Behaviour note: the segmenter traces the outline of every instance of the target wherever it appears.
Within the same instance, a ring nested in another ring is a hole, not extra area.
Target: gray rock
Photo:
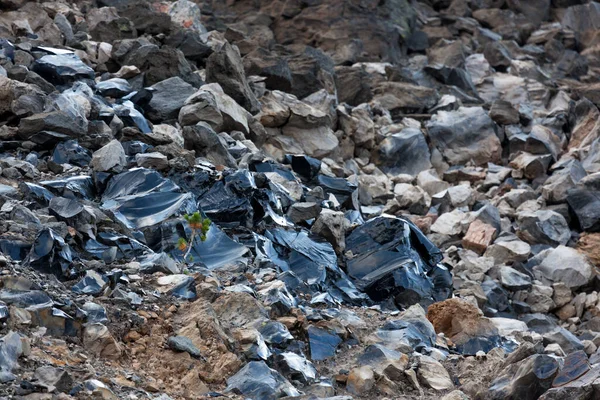
[[[346,384],[347,390],[351,393],[359,396],[364,395],[374,387],[375,383],[375,377],[374,372],[372,368],[368,366],[363,366],[354,368],[349,372],[348,377]]]
[[[64,393],[69,392],[73,384],[73,379],[68,373],[68,372],[61,368],[57,368],[50,366],[42,366],[37,368],[34,374],[35,384],[45,388],[49,393],[56,392],[62,392]]]
[[[521,171],[524,177],[528,179],[533,180],[542,176],[546,173],[553,157],[549,154],[543,155],[536,155],[525,152],[521,152],[510,162],[510,166],[517,170]]]
[[[531,244],[547,244],[552,246],[565,245],[569,240],[571,236],[568,224],[564,217],[560,214],[556,212],[548,210],[539,210],[534,212],[520,212],[517,216],[519,227],[519,236],[524,240]]]
[[[30,210],[22,205],[18,205],[14,206],[10,213],[10,219],[17,222],[24,223],[29,223],[37,225],[41,223],[39,218]]]
[[[460,185],[452,186],[443,192],[437,194],[433,197],[438,199],[442,196],[447,199],[448,204],[453,208],[463,207],[467,207],[473,204],[474,199],[473,194],[474,196],[473,189],[467,184]]]
[[[424,190],[431,196],[435,195],[435,194],[445,190],[450,187],[449,183],[439,178],[435,170],[428,170],[420,172],[417,176],[417,185]]]
[[[246,134],[250,132],[251,117],[249,113],[243,108],[232,98],[226,94],[218,83],[210,83],[202,86],[198,92],[185,102],[191,104],[195,103],[197,98],[202,95],[202,91],[207,91],[212,94],[223,120],[221,125],[215,127],[215,131],[226,131],[237,130]],[[213,110],[210,110],[211,120],[211,124],[218,122],[218,116],[216,116]],[[213,104],[206,100],[211,109]],[[203,97],[201,98],[205,101]]]
[[[150,86],[172,77],[178,77],[198,88],[202,84],[202,80],[198,74],[194,73],[191,65],[180,50],[167,46],[159,47],[158,45],[152,44],[146,39],[137,38],[129,40],[125,39],[114,43],[111,55],[121,65],[132,65],[137,66],[144,75],[144,82],[145,86]]]
[[[565,283],[561,282],[553,283],[553,301],[557,307],[561,307],[567,304],[572,300],[573,296],[571,290]]]
[[[362,105],[351,110],[351,113],[347,112],[343,106],[339,106],[337,110],[338,118],[340,129],[350,136],[356,145],[362,147],[369,149],[373,147],[375,136],[375,128],[370,109],[367,105]]]
[[[111,334],[107,327],[105,325],[98,323],[92,323],[85,326],[83,333],[83,347],[91,353],[98,357],[115,360],[120,358],[122,350],[118,343]]]
[[[564,399],[575,400],[583,400],[592,399],[597,391],[596,385],[595,383],[600,376],[600,366],[595,366],[588,372],[566,384],[560,387],[551,388],[540,397],[539,400],[560,400]]]
[[[224,120],[215,97],[214,93],[202,89],[186,99],[184,106],[180,109],[178,119],[179,124],[183,126],[193,125],[201,121],[207,122],[214,129],[219,129],[223,124]]]
[[[389,379],[398,380],[401,376],[408,363],[408,358],[398,351],[392,350],[380,344],[374,344],[367,347],[358,360],[360,365],[368,365],[372,367],[374,371],[381,375],[385,374]]]
[[[532,251],[530,245],[523,241],[519,240],[508,240],[510,241],[497,240],[494,244],[488,247],[485,253],[485,257],[492,257],[496,264],[502,264],[526,261]]]
[[[514,108],[510,102],[503,100],[496,100],[492,105],[489,115],[495,122],[501,125],[510,125],[519,123],[519,115],[518,111]]]
[[[362,205],[382,204],[393,197],[392,190],[393,192],[393,182],[383,173],[380,172],[369,175],[358,175],[359,191],[359,199]]]
[[[246,78],[241,57],[238,48],[233,46],[226,42],[222,47],[214,52],[206,61],[206,78],[207,82],[218,82],[222,87],[224,92],[233,98],[234,100],[248,111],[254,114],[260,111],[260,105],[256,97],[250,87]]]
[[[419,113],[433,107],[437,104],[438,98],[437,92],[433,89],[418,85],[402,82],[383,81],[374,88],[374,97],[373,102],[375,102],[388,111],[393,115],[397,115],[405,113]]]
[[[505,194],[501,199],[507,202],[511,207],[516,208],[527,201],[536,199],[537,197],[536,193],[530,188],[524,189],[514,189]]]
[[[491,204],[487,204],[476,211],[472,213],[474,220],[479,220],[484,223],[490,225],[495,228],[498,233],[502,231],[501,219],[500,214],[497,208]]]
[[[418,174],[422,171],[429,170],[431,167],[429,148],[423,134],[419,129],[411,128],[407,128],[386,138],[381,142],[377,151],[377,164],[384,172],[395,175],[402,174],[409,174],[414,176]]]
[[[559,368],[558,361],[547,355],[535,354],[524,359],[509,365],[498,373],[488,389],[481,389],[482,394],[487,391],[486,398],[495,399],[506,399],[511,398],[529,400],[535,400],[548,389],[551,387],[552,381]]]
[[[501,153],[501,145],[496,133],[497,127],[482,107],[462,107],[455,111],[440,111],[432,117],[427,126],[431,142],[440,152],[448,163],[452,165],[459,165],[472,161],[478,165],[498,161]]]
[[[188,337],[182,336],[170,336],[167,341],[167,345],[170,349],[181,352],[186,352],[195,358],[204,358],[199,350]]]
[[[502,285],[508,289],[515,291],[518,290],[524,290],[531,287],[532,283],[531,278],[527,275],[520,272],[512,268],[507,266],[500,267],[500,281]]]
[[[314,381],[317,376],[317,371],[313,364],[303,356],[292,352],[284,352],[274,356],[278,370],[282,371],[284,375],[285,375],[296,381],[300,381],[304,384],[308,384]]]
[[[513,58],[510,52],[505,45],[498,41],[494,41],[489,43],[485,46],[483,54],[490,65],[495,68],[505,69],[509,67]]]
[[[345,239],[346,219],[343,212],[335,211],[327,209],[322,209],[317,219],[311,228],[311,232],[325,238],[333,247],[337,254],[342,254],[345,249]]]
[[[142,153],[136,154],[135,159],[138,166],[141,167],[159,170],[164,170],[169,168],[168,158],[164,154],[157,152],[151,152],[149,153]]]
[[[548,253],[540,264],[533,268],[534,274],[538,279],[556,283],[561,282],[567,285],[569,288],[574,289],[588,284],[594,278],[593,268],[586,256],[572,248],[560,245]]]
[[[536,313],[547,313],[551,310],[555,308],[555,304],[552,299],[553,291],[551,287],[542,285],[535,284],[527,291],[527,298],[526,302],[530,305],[531,312]]]
[[[583,350],[584,346],[582,342],[573,334],[567,330],[561,327],[557,327],[549,332],[542,334],[545,344],[556,343],[568,354],[578,350]]]
[[[299,396],[300,394],[289,381],[276,371],[268,367],[266,363],[262,361],[252,361],[247,364],[234,375],[227,379],[227,385],[226,392],[232,392],[243,395],[250,398],[262,398],[266,399],[270,398],[274,399],[286,396]]]
[[[414,214],[425,214],[428,210],[431,203],[431,197],[422,189],[420,187],[405,183],[400,183],[394,186],[394,195],[399,207],[405,209]]]
[[[587,174],[585,170],[579,161],[573,160],[561,169],[554,171],[550,177],[545,181],[542,190],[542,194],[545,200],[549,203],[561,203],[566,202],[568,190],[576,186]]]
[[[153,90],[151,99],[145,109],[147,117],[153,122],[161,122],[165,120],[172,120],[177,119],[181,109],[188,98],[193,95],[196,91],[194,87],[179,77],[171,77],[155,84],[151,87]]]
[[[463,223],[467,214],[459,210],[454,210],[454,211],[447,213],[442,214],[435,222],[430,229],[432,232],[439,233],[444,235],[453,236],[461,234],[463,231]]]
[[[21,340],[21,336],[17,333],[11,331],[4,336],[0,341],[0,383],[6,383],[18,379],[12,372],[17,366],[18,359],[23,353],[23,348]]]
[[[279,143],[275,146],[282,149],[283,154],[290,153],[302,153],[320,159],[326,157],[339,148],[339,141],[333,131],[328,127],[324,126],[308,128],[309,129],[287,126],[283,130],[284,136],[271,139]]]
[[[121,144],[118,140],[112,140],[103,147],[93,153],[90,165],[94,171],[101,172],[121,172],[125,167],[127,162],[125,152]]]
[[[167,12],[173,22],[183,27],[188,28],[199,33],[207,33],[206,29],[201,22],[201,11],[200,7],[197,3],[187,0],[177,0],[170,4]]]
[[[567,201],[570,210],[574,215],[581,230],[592,232],[596,232],[600,231],[600,191],[592,190],[588,190],[580,188],[575,188],[567,191]]]
[[[453,389],[454,385],[447,370],[443,366],[443,365],[431,357],[423,355],[419,355],[418,360],[419,366],[417,372],[420,381],[427,387],[440,391]]]
[[[237,164],[234,158],[228,151],[224,142],[206,122],[200,122],[193,126],[186,126],[183,130],[183,135],[186,149],[195,151],[197,157],[204,157],[216,165],[223,165],[228,167],[235,168]]]
[[[600,29],[600,3],[592,2],[587,4],[575,5],[568,8],[563,17],[561,22],[564,27],[582,33],[589,30],[596,30]]]
[[[36,114],[29,117],[22,118],[19,125],[19,136],[24,139],[30,139],[35,134],[42,131],[50,131],[65,135],[65,140],[69,138],[77,138],[87,133],[68,115],[61,111],[54,111],[52,112]]]
[[[124,79],[118,78],[114,78],[103,81],[96,83],[96,89],[104,96],[116,98],[120,98],[132,92],[133,90],[129,82]]]
[[[290,219],[295,223],[309,220],[317,217],[321,211],[321,207],[319,204],[312,202],[298,202],[293,204],[292,204],[287,214]]]

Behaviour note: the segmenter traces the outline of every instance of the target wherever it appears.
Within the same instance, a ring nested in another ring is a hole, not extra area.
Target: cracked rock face
[[[201,397],[347,399],[399,398],[446,399],[589,399],[598,397],[600,326],[598,283],[600,212],[600,139],[597,53],[600,3],[580,0],[514,0],[258,1],[149,1],[117,0],[36,2],[0,0],[0,398],[195,399]]]

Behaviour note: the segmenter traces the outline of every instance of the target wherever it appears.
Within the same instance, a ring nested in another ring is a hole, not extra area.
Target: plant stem
[[[192,232],[190,240],[188,245],[188,249],[184,256],[184,260],[185,262],[189,254],[190,253],[194,242],[196,231],[195,229],[192,229]]]

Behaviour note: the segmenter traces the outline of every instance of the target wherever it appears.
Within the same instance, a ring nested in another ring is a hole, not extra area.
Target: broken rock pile
[[[600,116],[598,40],[600,3],[579,0],[493,1],[460,0],[287,2],[149,1],[113,0],[32,2],[13,0],[0,3],[0,398],[31,399],[105,398],[112,399],[282,398],[569,399],[586,400],[600,397],[600,254]],[[201,234],[189,215],[207,218]]]

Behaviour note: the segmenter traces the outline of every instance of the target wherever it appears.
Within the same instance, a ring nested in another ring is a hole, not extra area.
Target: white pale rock
[[[174,143],[182,147],[184,146],[184,139],[181,131],[175,127],[171,125],[165,124],[157,124],[153,126],[153,132],[155,135],[159,135],[169,139]]]
[[[509,336],[514,334],[517,332],[524,332],[528,331],[527,323],[512,318],[508,318],[496,317],[494,318],[488,318],[494,325],[498,330],[501,336]]]
[[[451,236],[461,234],[463,227],[462,223],[466,217],[466,213],[459,210],[454,210],[454,211],[447,213],[442,214],[429,229],[433,232]]]

